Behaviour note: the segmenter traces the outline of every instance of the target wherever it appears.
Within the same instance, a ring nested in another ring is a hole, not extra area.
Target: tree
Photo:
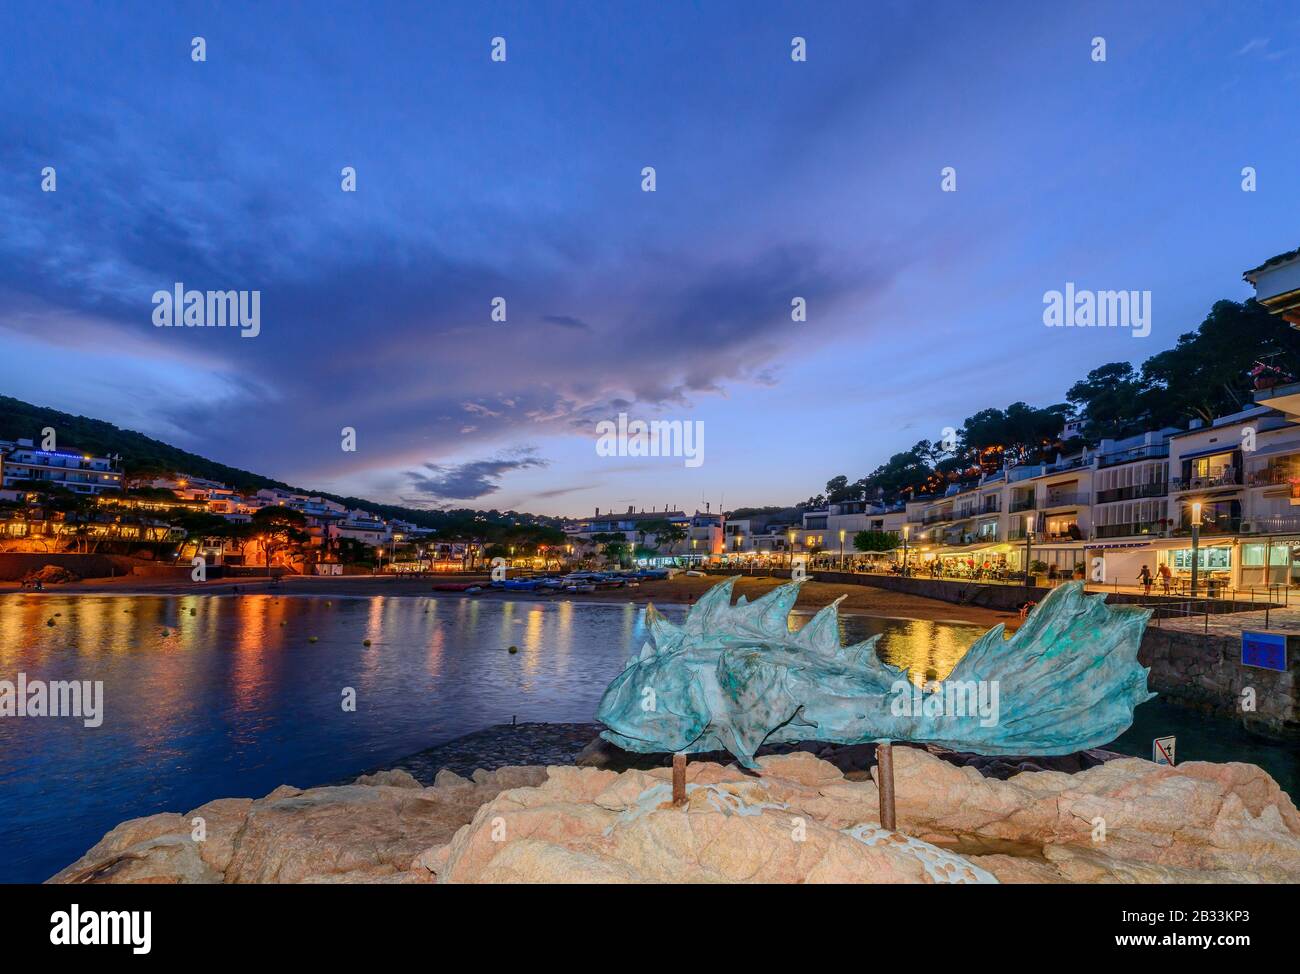
[[[1129,362],[1120,362],[1104,365],[1090,371],[1086,378],[1072,385],[1066,395],[1083,420],[1082,433],[1088,442],[1095,443],[1104,438],[1121,438],[1146,427],[1148,418],[1141,377]]]
[[[889,532],[864,530],[856,533],[853,539],[853,547],[860,552],[876,552],[891,551],[899,547],[899,539],[896,532]]]
[[[602,532],[591,535],[591,540],[600,546],[601,553],[609,560],[621,563],[629,548],[629,544],[622,533],[614,532]]]
[[[301,512],[281,506],[268,506],[260,509],[253,514],[252,521],[263,544],[265,567],[270,567],[276,553],[284,549],[300,546],[306,543],[310,536],[305,529],[306,519]]]

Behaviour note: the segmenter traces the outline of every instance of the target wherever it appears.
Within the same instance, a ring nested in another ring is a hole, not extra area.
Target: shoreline
[[[654,603],[661,607],[689,608],[700,595],[723,580],[720,576],[679,576],[666,580],[643,580],[637,589],[608,589],[590,593],[560,593],[544,598],[528,592],[484,591],[475,595],[452,591],[435,591],[433,585],[448,581],[487,581],[487,576],[422,576],[414,578],[362,575],[357,576],[285,577],[278,583],[267,577],[197,583],[168,580],[145,580],[132,576],[67,583],[37,591],[21,588],[14,582],[0,583],[0,598],[10,595],[61,596],[115,595],[132,597],[206,595],[212,596],[255,595],[344,598],[417,597],[476,599],[537,603],[562,602],[621,606]],[[843,595],[838,611],[842,615],[978,626],[988,629],[1000,623],[1013,632],[1021,622],[1019,614],[975,606],[966,606],[880,589],[811,581],[805,582],[793,612],[810,615]],[[754,600],[787,580],[760,576],[739,576],[734,593]]]

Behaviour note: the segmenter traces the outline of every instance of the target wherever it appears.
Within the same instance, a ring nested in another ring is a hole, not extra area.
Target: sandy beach
[[[268,578],[253,577],[197,583],[126,576],[47,586],[43,594],[187,595],[194,594],[261,594],[354,597],[436,595],[447,598],[511,599],[519,601],[562,600],[617,603],[691,604],[712,586],[723,580],[723,576],[688,576],[681,573],[672,579],[643,581],[637,588],[606,589],[591,593],[561,593],[554,595],[488,590],[476,595],[436,591],[433,587],[441,582],[475,581],[475,576],[412,577],[363,575],[323,577],[288,576],[278,583]],[[844,595],[840,612],[881,617],[960,622],[990,627],[1002,621],[1012,630],[1019,622],[1019,615],[975,606],[964,606],[862,585],[843,585],[809,581],[803,585],[795,610],[815,610]],[[734,592],[753,601],[785,580],[760,576],[740,576]],[[15,582],[0,583],[0,595],[26,591]],[[486,584],[486,575],[476,579]]]

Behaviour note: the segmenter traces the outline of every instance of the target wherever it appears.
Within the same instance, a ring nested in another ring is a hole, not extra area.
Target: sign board
[[[1267,632],[1243,630],[1241,636],[1241,665],[1283,672],[1287,672],[1287,634]]]
[[[1153,743],[1153,762],[1159,765],[1166,765],[1173,766],[1175,762],[1175,752],[1176,736],[1171,736],[1156,738]]]

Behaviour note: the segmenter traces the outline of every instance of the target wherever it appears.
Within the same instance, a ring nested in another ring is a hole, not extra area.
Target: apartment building
[[[729,532],[724,515],[698,511],[690,515],[680,510],[644,511],[629,507],[625,513],[602,512],[598,507],[593,516],[578,519],[564,529],[572,542],[591,541],[596,535],[620,535],[626,543],[657,550],[658,555],[648,561],[685,558],[700,561],[722,554],[728,547]],[[653,529],[655,522],[666,522],[681,530],[683,537],[676,539],[662,539]]]
[[[120,491],[122,487],[122,473],[119,460],[115,457],[100,457],[69,450],[39,450],[32,439],[21,438],[13,441],[0,440],[0,489],[11,491],[22,488],[24,482],[35,481],[64,487],[77,494],[98,495],[112,491]]]

